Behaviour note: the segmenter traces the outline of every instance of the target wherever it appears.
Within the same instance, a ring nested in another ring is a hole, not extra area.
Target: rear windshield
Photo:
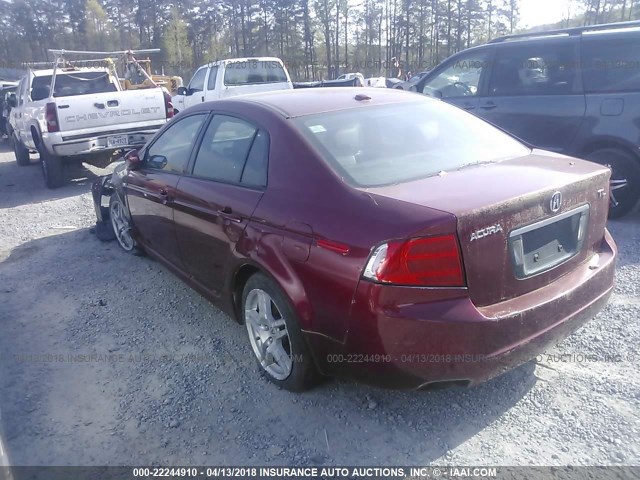
[[[287,82],[288,80],[283,67],[279,62],[275,61],[257,61],[235,62],[226,65],[224,77],[224,84],[229,86]]]
[[[80,95],[101,93],[117,91],[117,87],[112,82],[110,76],[107,72],[75,72],[71,73],[57,74],[55,84],[54,97],[63,97]],[[35,77],[32,84],[32,98],[34,101],[43,99],[48,97],[52,76],[48,75],[44,76]]]
[[[526,155],[531,151],[518,141],[482,120],[453,106],[437,100],[416,98],[416,103],[356,108],[333,113],[326,113],[294,119],[301,131],[317,148],[336,172],[352,185],[362,187],[373,187],[408,182],[440,173],[459,169],[469,165],[496,161],[507,158]]]

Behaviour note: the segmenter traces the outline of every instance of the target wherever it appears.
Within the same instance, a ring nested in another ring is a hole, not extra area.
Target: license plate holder
[[[509,236],[509,246],[516,278],[523,279],[545,272],[565,262],[581,251],[587,232],[589,216],[589,205],[584,205],[565,213],[512,231]]]
[[[107,137],[107,146],[110,147],[124,147],[129,145],[129,139],[128,135],[114,135],[116,136],[111,136]]]

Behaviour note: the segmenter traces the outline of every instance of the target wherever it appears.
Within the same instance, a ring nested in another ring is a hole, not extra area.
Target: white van
[[[293,85],[287,70],[281,59],[274,57],[257,57],[255,58],[237,58],[217,61],[200,67],[192,77],[187,87],[180,87],[172,100],[176,113],[196,104],[208,101],[222,99],[234,96],[269,91],[293,89]]]

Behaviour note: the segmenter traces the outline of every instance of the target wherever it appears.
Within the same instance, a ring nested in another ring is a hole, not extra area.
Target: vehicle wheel
[[[249,279],[244,288],[242,298],[242,316],[247,329],[251,346],[263,374],[273,383],[287,390],[297,392],[309,389],[318,382],[319,377],[297,320],[297,316],[283,292],[272,280],[261,274],[256,274]]]
[[[64,166],[62,158],[51,154],[44,147],[40,147],[39,152],[44,181],[46,186],[51,189],[61,187],[64,183],[65,178],[64,175]]]
[[[613,148],[606,148],[591,153],[586,157],[587,159],[606,166],[612,170],[610,184],[610,197],[609,218],[619,218],[630,212],[634,207],[640,197],[640,164],[634,160],[632,156],[624,151]]]
[[[29,151],[20,141],[20,140],[14,137],[12,142],[13,144],[13,148],[17,164],[20,166],[26,166],[30,164],[30,160]]]
[[[141,255],[143,252],[136,241],[131,234],[131,224],[128,216],[126,212],[126,207],[117,193],[113,193],[110,198],[109,205],[109,215],[112,227],[116,238],[119,244],[124,251],[135,255]]]

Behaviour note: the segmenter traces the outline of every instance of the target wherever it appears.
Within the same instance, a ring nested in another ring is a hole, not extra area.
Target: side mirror
[[[189,94],[188,90],[187,88],[182,86],[177,88],[176,93],[177,95],[186,96]]]
[[[149,167],[160,170],[164,169],[168,162],[168,158],[162,155],[155,155],[148,158],[148,163]]]
[[[8,97],[7,100],[7,104],[12,108],[16,108],[17,106],[17,98],[15,93],[11,93]]]
[[[137,150],[131,150],[125,154],[124,158],[126,161],[129,168],[129,169],[134,170],[140,167],[142,163],[142,161],[139,156],[139,151]]]

